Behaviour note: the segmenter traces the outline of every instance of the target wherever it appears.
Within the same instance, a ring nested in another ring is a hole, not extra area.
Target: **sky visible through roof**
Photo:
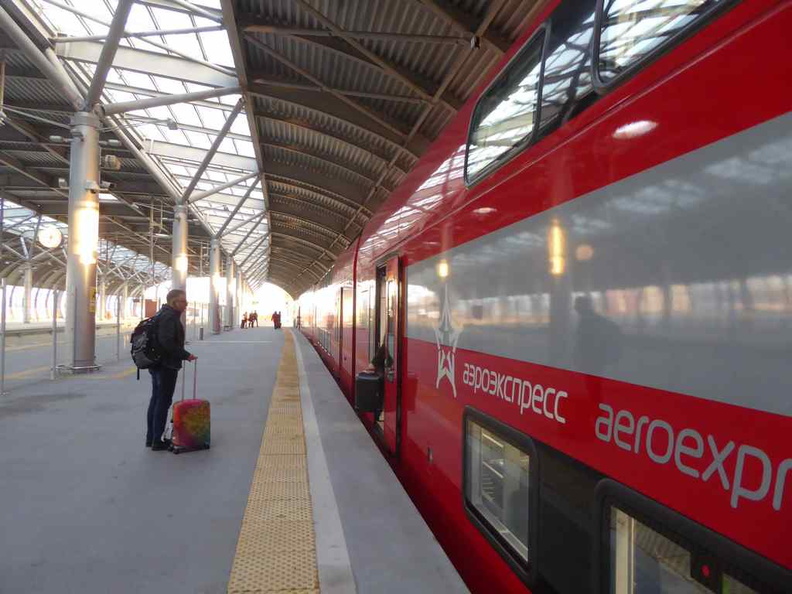
[[[209,149],[241,95],[234,94],[221,97],[128,112],[122,118],[123,126],[139,138],[143,147],[169,174],[183,193],[195,175],[205,152]],[[236,78],[228,36],[219,19],[219,0],[197,0],[192,2],[197,12],[189,13],[174,3],[174,9],[138,2],[133,4],[125,28],[126,33],[159,32],[151,36],[122,38],[119,47],[166,55],[184,60],[185,72],[196,65]],[[118,0],[24,0],[39,16],[43,24],[58,37],[80,37],[83,43],[101,43],[101,40],[83,38],[107,34]],[[102,101],[106,104],[139,100],[155,96],[209,90],[215,87],[149,73],[145,59],[135,60],[134,69],[113,67],[108,74]],[[199,180],[193,193],[198,193],[231,181],[255,170],[255,155],[246,114],[243,110],[234,121],[217,154]],[[227,254],[232,252],[254,226],[256,227],[237,253],[236,262],[242,262],[256,245],[266,254],[260,242],[267,233],[267,218],[255,216],[264,211],[264,197],[259,185],[252,192],[221,240]],[[254,177],[192,204],[191,210],[215,232],[221,227],[241,198],[258,178]],[[66,63],[88,82],[93,75],[95,65],[87,61],[67,59]],[[198,29],[198,32],[167,33],[185,29]],[[251,223],[240,226],[236,222],[252,218]],[[245,157],[230,162],[223,156]],[[67,46],[76,44],[58,42],[56,48]],[[247,268],[258,259],[248,259]]]

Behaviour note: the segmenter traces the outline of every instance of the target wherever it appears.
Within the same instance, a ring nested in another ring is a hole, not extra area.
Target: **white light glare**
[[[623,125],[616,129],[612,136],[617,139],[626,139],[635,138],[647,134],[657,127],[657,122],[646,120],[642,120]]]

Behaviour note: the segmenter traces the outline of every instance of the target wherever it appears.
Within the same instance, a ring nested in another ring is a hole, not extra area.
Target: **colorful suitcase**
[[[184,400],[184,388],[182,392],[182,399],[173,405],[172,422],[171,450],[176,454],[186,451],[193,451],[206,449],[210,448],[210,402],[196,398],[197,379],[197,361],[194,368],[193,398]]]

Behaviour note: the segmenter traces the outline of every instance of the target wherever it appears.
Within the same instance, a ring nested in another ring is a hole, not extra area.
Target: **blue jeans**
[[[152,393],[147,412],[147,428],[146,443],[150,444],[161,439],[165,429],[168,411],[171,405],[177,382],[178,370],[159,366],[148,370],[152,379]]]

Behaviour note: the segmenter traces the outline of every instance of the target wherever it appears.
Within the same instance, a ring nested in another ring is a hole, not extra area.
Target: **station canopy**
[[[207,274],[208,239],[218,233],[225,254],[231,254],[253,290],[267,279],[296,296],[323,277],[339,254],[353,242],[375,210],[399,184],[531,18],[536,0],[332,0],[140,0],[133,3],[100,100],[106,106],[167,95],[226,88],[221,96],[106,115],[101,133],[102,180],[114,184],[100,196],[100,272],[121,281],[136,279],[147,285],[169,277],[174,198],[189,192],[190,275]],[[12,282],[35,257],[35,286],[63,286],[66,265],[62,248],[45,248],[34,240],[41,228],[59,227],[66,234],[69,120],[75,108],[5,31],[0,31],[4,75],[0,137],[0,171],[3,202],[3,270]],[[81,90],[89,87],[119,0],[17,0],[4,8],[37,46],[57,58]],[[196,177],[213,145],[220,143],[201,175]]]

